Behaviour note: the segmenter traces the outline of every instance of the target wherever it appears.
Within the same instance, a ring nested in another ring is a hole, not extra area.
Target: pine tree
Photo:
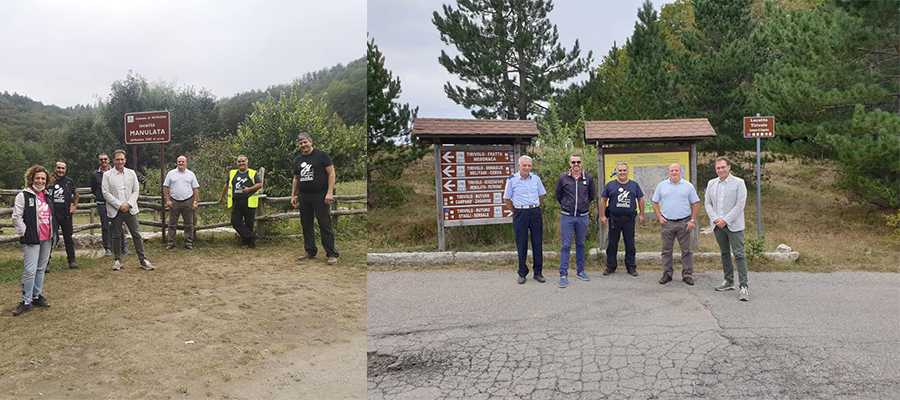
[[[372,38],[367,43],[367,148],[368,155],[367,178],[370,183],[375,179],[397,179],[408,163],[420,157],[424,150],[409,140],[410,122],[415,118],[418,108],[411,109],[409,105],[396,103],[401,91],[401,80],[384,67],[384,57]],[[372,176],[377,172],[379,177]]]
[[[591,53],[582,59],[578,40],[568,53],[560,44],[557,27],[551,23],[548,17],[553,8],[552,0],[458,0],[457,9],[445,4],[440,12],[434,11],[432,20],[444,44],[454,46],[459,53],[452,57],[442,50],[439,61],[450,73],[458,76],[465,86],[460,86],[447,82],[443,88],[450,99],[470,110],[476,118],[526,119],[547,108],[543,105],[558,90],[554,85],[565,81],[586,70],[591,62]]]
[[[626,43],[625,49],[629,62],[625,78],[626,82],[624,94],[627,101],[624,115],[629,119],[657,119],[676,115],[674,94],[675,82],[671,69],[670,51],[662,36],[657,13],[650,1],[646,0],[638,12],[633,34]]]

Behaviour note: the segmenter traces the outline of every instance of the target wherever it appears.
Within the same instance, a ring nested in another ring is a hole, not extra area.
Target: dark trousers
[[[526,263],[528,247],[529,232],[531,237],[531,244],[533,255],[533,266],[534,276],[542,276],[542,232],[543,228],[541,207],[527,209],[515,209],[513,217],[513,221],[518,258],[518,274],[523,277],[528,274],[528,269]]]
[[[172,206],[169,210],[168,217],[168,222],[167,239],[169,245],[175,245],[177,223],[180,215],[184,223],[184,235],[186,246],[192,246],[194,238],[194,210],[192,206],[193,201],[193,197],[183,200],[178,200],[172,199]]]
[[[231,216],[231,224],[240,237],[243,243],[248,244],[254,241],[254,232],[253,232],[255,220],[255,208],[248,208],[248,197],[234,197],[233,202]]]
[[[70,214],[68,209],[58,209],[54,208],[53,213],[53,226],[54,232],[58,232],[59,228],[62,228],[62,235],[65,247],[68,263],[71,263],[75,261],[75,250],[73,236],[73,216]]]
[[[299,205],[305,251],[309,256],[314,257],[317,253],[315,238],[314,219],[318,221],[322,244],[328,257],[338,257],[339,255],[335,248],[335,241],[330,212],[330,206],[324,203],[325,192],[314,194],[307,194],[301,193]]]
[[[110,224],[111,239],[112,243],[112,248],[115,260],[120,260],[122,255],[123,243],[125,241],[123,224],[126,225],[131,234],[137,255],[140,261],[144,261],[145,257],[142,237],[139,230],[137,215],[133,215],[128,212],[124,212],[118,211],[116,216],[111,219]]]
[[[620,234],[625,242],[625,266],[628,271],[636,271],[635,220],[634,216],[611,216],[608,220],[609,225],[608,234],[608,243],[606,251],[607,259],[607,269],[614,272],[617,268],[617,254]]]
[[[106,203],[97,203],[97,211],[100,218],[101,231],[101,235],[104,249],[111,251],[111,245],[110,226],[111,220],[108,216],[106,207]],[[121,249],[124,254],[126,246],[126,241],[122,240],[122,245]]]

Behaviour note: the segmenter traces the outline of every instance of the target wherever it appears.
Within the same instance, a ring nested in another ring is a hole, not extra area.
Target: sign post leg
[[[445,251],[446,249],[444,226],[443,204],[443,199],[441,183],[441,170],[440,166],[441,150],[441,145],[439,141],[434,144],[435,181],[436,186],[435,186],[437,217],[437,221],[438,251]]]
[[[756,164],[755,168],[756,178],[756,211],[757,239],[761,239],[763,236],[763,229],[761,213],[761,139],[762,138],[756,137]]]
[[[598,183],[597,193],[602,192],[606,184],[607,176],[606,177],[604,155],[602,142],[598,142],[597,146],[598,154],[598,170],[597,174],[599,178]],[[608,246],[605,227],[600,221],[601,215],[598,215],[597,219],[598,231],[598,252],[600,260],[604,260],[603,253]],[[598,194],[598,203],[603,200]],[[601,261],[601,265],[605,266],[605,262]],[[599,206],[598,208],[598,214],[599,212]]]
[[[165,177],[164,148],[165,144],[160,142],[160,155],[159,159],[160,167],[160,186],[159,186],[161,201],[161,205],[163,209],[162,216],[162,241],[164,245],[167,241],[166,235],[167,237],[166,220],[167,214],[165,211],[165,200],[163,190],[163,186]]]

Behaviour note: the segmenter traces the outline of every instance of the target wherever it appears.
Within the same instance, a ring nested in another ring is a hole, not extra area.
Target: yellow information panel
[[[605,169],[604,182],[608,182],[614,179],[613,172],[618,162],[626,162],[629,168],[629,179],[636,181],[644,194],[645,206],[645,212],[652,213],[652,204],[650,200],[657,184],[667,178],[668,166],[674,163],[679,163],[682,167],[682,178],[690,182],[690,170],[689,165],[690,155],[688,151],[677,151],[675,152],[629,153],[611,154],[604,154],[604,165]]]

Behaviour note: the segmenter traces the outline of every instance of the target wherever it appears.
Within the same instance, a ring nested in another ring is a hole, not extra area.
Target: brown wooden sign
[[[503,205],[502,192],[471,192],[467,193],[443,193],[444,206],[459,206],[482,205]]]
[[[743,132],[744,138],[771,138],[775,136],[775,120],[774,116],[767,116],[763,117],[743,117]]]
[[[474,150],[470,151],[466,151],[450,150],[441,152],[441,164],[448,164],[497,163],[513,163],[512,154],[508,151],[498,151],[488,150],[478,151]]]
[[[503,177],[512,175],[513,169],[512,164],[460,164],[456,165],[441,165],[441,178],[447,178],[490,177]]]
[[[171,141],[171,120],[169,111],[150,111],[148,112],[139,112],[127,113],[124,115],[125,131],[125,144],[167,143]]]
[[[487,220],[508,217],[512,217],[512,210],[498,204],[497,206],[474,206],[447,208],[444,209],[444,219],[448,221],[459,220]]]
[[[452,192],[492,191],[502,192],[505,188],[506,177],[500,178],[468,179],[442,179],[442,184],[441,188],[443,193]]]

